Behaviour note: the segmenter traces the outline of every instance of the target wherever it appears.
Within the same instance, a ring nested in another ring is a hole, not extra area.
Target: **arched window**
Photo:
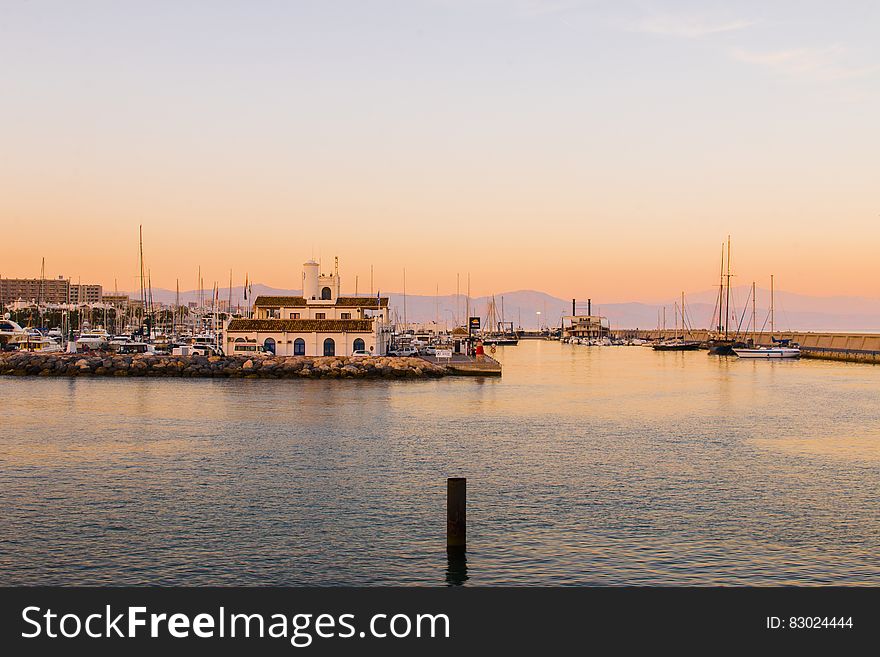
[[[306,347],[304,339],[298,337],[294,342],[294,356],[305,356],[306,351]]]
[[[321,291],[321,299],[324,300],[331,300],[332,296],[332,292],[330,287],[323,287]]]
[[[335,343],[332,338],[328,338],[324,340],[323,347],[323,356],[335,356]]]
[[[264,344],[264,351],[274,354],[276,353],[276,341],[271,337],[265,339]]]
[[[365,343],[363,339],[359,338],[358,338],[354,340],[353,346],[353,350],[356,351],[365,350]]]
[[[241,337],[239,337],[235,339],[235,342],[238,343],[245,342],[245,339]]]

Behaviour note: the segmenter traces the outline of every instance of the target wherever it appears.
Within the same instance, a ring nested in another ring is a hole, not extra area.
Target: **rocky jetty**
[[[312,378],[317,379],[348,378],[419,379],[440,377],[447,374],[447,369],[419,358],[393,357],[367,357],[363,358],[333,357],[313,357],[231,356],[225,357],[146,355],[122,355],[96,352],[72,354],[41,354],[25,352],[0,353],[0,374],[16,376],[43,376],[86,377],[108,376],[123,377],[244,378],[284,379],[293,378]]]

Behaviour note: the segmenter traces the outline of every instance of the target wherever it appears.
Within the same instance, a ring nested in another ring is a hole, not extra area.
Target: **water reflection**
[[[463,550],[447,549],[447,559],[446,582],[447,586],[458,586],[462,585],[469,579],[466,552]]]

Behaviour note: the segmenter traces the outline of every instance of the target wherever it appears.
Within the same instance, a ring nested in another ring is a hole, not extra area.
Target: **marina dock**
[[[450,375],[471,376],[501,376],[502,372],[502,366],[498,361],[487,355],[479,361],[472,357],[462,354],[455,353],[451,359],[443,358],[438,358],[434,356],[420,356],[420,358],[433,365],[444,366]]]

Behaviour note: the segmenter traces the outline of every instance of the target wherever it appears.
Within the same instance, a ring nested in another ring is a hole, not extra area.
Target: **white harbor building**
[[[340,278],[337,270],[328,275],[323,275],[317,262],[310,260],[303,265],[302,296],[258,296],[253,305],[253,319],[231,319],[226,328],[224,352],[228,355],[255,353],[257,346],[281,356],[349,356],[355,351],[365,351],[373,355],[386,355],[391,337],[391,327],[388,320],[388,297],[340,296]]]

